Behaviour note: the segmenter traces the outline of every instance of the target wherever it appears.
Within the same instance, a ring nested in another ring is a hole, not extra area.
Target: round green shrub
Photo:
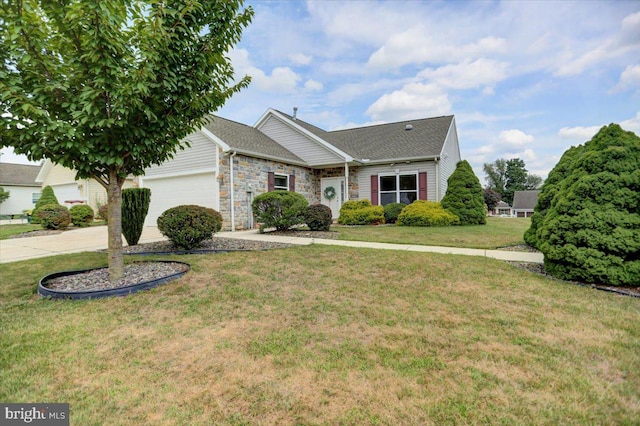
[[[389,203],[384,206],[384,213],[385,223],[392,224],[396,223],[398,216],[402,210],[407,204],[401,203]]]
[[[338,224],[349,225],[377,225],[385,223],[384,212],[384,208],[381,206],[373,206],[369,200],[365,199],[358,201],[348,201],[344,203],[340,210],[340,214],[338,220]]]
[[[165,210],[157,220],[157,224],[160,232],[170,240],[176,247],[188,250],[196,248],[204,241],[212,238],[214,233],[221,229],[223,219],[220,213],[213,209],[195,205],[182,205]]]
[[[308,203],[304,196],[298,193],[287,191],[277,190],[264,193],[256,196],[252,204],[252,208],[257,221],[261,224],[260,229],[261,233],[265,228],[276,228],[276,230],[286,230],[296,225],[305,224],[305,213]]]
[[[404,208],[398,216],[397,224],[403,226],[446,226],[459,224],[459,217],[443,208],[440,203],[431,201],[417,200]]]
[[[466,160],[458,162],[455,170],[448,180],[448,185],[446,193],[441,202],[442,207],[447,210],[458,216],[461,225],[477,225],[486,224],[486,210],[483,190],[479,180],[470,165]]]
[[[31,223],[37,224],[41,223],[38,213],[38,210],[44,206],[54,204],[60,204],[56,197],[53,189],[50,185],[43,188],[43,189],[40,197],[36,203],[32,214],[32,218]]]
[[[85,227],[89,225],[93,221],[94,217],[94,213],[93,209],[89,206],[85,204],[79,204],[71,207],[69,210],[71,221],[75,226],[80,227]]]
[[[38,218],[43,227],[47,229],[58,230],[67,228],[71,222],[71,217],[68,209],[64,206],[57,204],[48,204],[50,205],[41,206],[37,211]]]
[[[332,213],[331,209],[327,206],[322,204],[312,204],[307,207],[305,214],[305,222],[311,231],[329,231],[330,227],[332,223]]]
[[[640,167],[640,137],[631,132],[625,131],[616,123],[602,128],[592,139],[580,148],[570,150],[562,167],[567,167],[555,184],[544,187],[538,201],[537,211],[533,217],[540,215],[536,223],[534,239],[528,234],[527,242],[532,240],[544,255],[545,271],[556,278],[594,284],[601,284],[621,286],[636,286],[640,281]],[[555,194],[549,199],[548,189]]]

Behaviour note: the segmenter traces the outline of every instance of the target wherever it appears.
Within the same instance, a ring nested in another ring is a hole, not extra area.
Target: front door
[[[345,199],[345,181],[344,177],[338,177],[334,178],[323,178],[321,181],[321,203],[331,208],[332,216],[334,219],[338,218],[340,209]]]

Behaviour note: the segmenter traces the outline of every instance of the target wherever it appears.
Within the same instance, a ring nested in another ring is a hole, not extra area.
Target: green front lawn
[[[339,232],[339,239],[346,240],[407,244],[486,249],[491,249],[520,244],[524,244],[523,236],[525,231],[530,227],[530,218],[511,218],[487,217],[487,225],[436,227],[411,227],[390,225],[380,226],[335,226],[331,229]]]
[[[0,323],[2,348],[0,355],[0,402],[70,402],[72,424],[163,424],[222,425],[261,424],[316,424],[320,425],[403,424],[636,424],[640,411],[640,300],[598,291],[534,275],[499,261],[485,258],[313,245],[279,250],[176,257],[193,265],[187,276],[153,290],[121,298],[86,301],[41,301],[34,293],[37,280],[49,272],[106,265],[106,255],[95,253],[74,254],[0,265]]]
[[[23,233],[43,229],[41,225],[37,224],[4,224],[0,226],[0,240],[9,238],[9,237]]]

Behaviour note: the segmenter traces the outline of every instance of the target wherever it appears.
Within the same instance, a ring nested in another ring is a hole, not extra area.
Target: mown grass
[[[37,224],[4,224],[0,226],[0,240],[9,238],[9,237],[23,233],[42,229],[42,226]]]
[[[2,347],[0,354],[0,401],[70,402],[72,424],[167,424],[309,424],[332,425],[389,424],[637,424],[640,411],[640,301],[548,279],[495,260],[483,258],[321,246],[309,246],[281,250],[178,257],[192,264],[192,270],[183,278],[156,289],[122,298],[87,301],[42,301],[34,295],[36,280],[53,270],[106,265],[106,255],[85,253],[0,265],[0,320]]]
[[[523,235],[530,225],[530,218],[510,218],[488,217],[486,225],[468,226],[426,227],[412,227],[388,225],[382,226],[335,226],[331,229],[339,232],[339,239],[345,240],[366,241],[386,243],[408,244],[487,249],[494,249],[511,245],[524,244]]]

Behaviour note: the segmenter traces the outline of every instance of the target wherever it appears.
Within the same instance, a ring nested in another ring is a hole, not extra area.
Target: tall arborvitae
[[[140,238],[148,211],[151,197],[151,192],[149,188],[130,188],[122,190],[122,232],[128,244],[133,245],[137,244]]]

